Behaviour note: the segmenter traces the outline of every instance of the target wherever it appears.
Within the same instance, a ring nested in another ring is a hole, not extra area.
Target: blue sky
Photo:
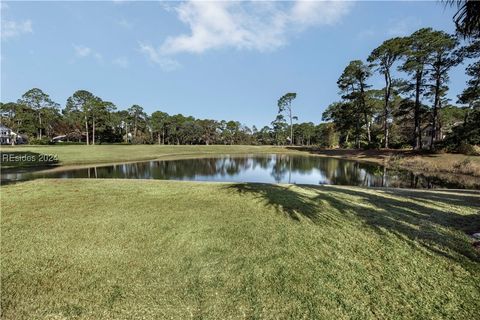
[[[39,87],[63,106],[67,98],[77,89],[86,89],[106,100],[114,102],[120,110],[139,103],[149,113],[160,110],[173,114],[180,113],[200,118],[238,120],[245,124],[261,127],[270,123],[276,116],[276,100],[285,92],[297,92],[298,97],[294,105],[300,121],[320,122],[322,112],[330,103],[339,99],[336,81],[349,60],[365,59],[374,48],[387,38],[406,35],[422,27],[431,27],[449,32],[455,31],[452,19],[454,10],[437,1],[411,2],[242,2],[128,2],[124,1],[82,2],[2,2],[1,77],[1,102],[16,101],[24,92],[33,87]],[[452,71],[449,96],[453,99],[463,89],[466,79],[463,65]],[[382,87],[381,77],[373,77],[370,82],[374,86]]]

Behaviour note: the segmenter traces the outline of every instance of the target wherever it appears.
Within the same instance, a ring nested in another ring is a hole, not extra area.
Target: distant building
[[[58,135],[60,136],[56,136],[51,139],[51,142],[56,143],[60,142],[60,143],[65,141],[67,137],[67,135]]]
[[[27,136],[18,134],[13,131],[9,128],[2,124],[0,124],[0,144],[2,145],[19,144],[23,144],[28,142]]]
[[[15,135],[10,128],[7,127],[2,124],[0,124],[0,144],[4,145],[13,143],[12,142],[12,139],[16,139],[14,137]]]
[[[448,134],[452,132],[452,129],[458,126],[463,124],[463,121],[458,121],[444,127],[438,127],[436,131],[436,135],[434,141],[436,142],[444,140]],[[423,146],[429,146],[431,142],[431,138],[433,129],[432,125],[428,125],[427,127],[423,129],[422,134],[422,142]]]
[[[51,142],[54,143],[75,142],[79,142],[78,143],[87,141],[86,140],[86,133],[81,132],[78,130],[76,130],[65,134],[56,136],[51,139]]]

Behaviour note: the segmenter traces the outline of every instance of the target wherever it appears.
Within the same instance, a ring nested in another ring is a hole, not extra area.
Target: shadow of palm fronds
[[[267,206],[274,208],[278,212],[282,212],[289,218],[295,221],[299,221],[304,218],[314,223],[318,223],[322,213],[321,203],[315,200],[307,194],[301,191],[302,189],[292,185],[275,185],[267,184],[245,183],[240,183],[227,186],[226,188],[242,194],[250,194],[261,201],[265,201]]]

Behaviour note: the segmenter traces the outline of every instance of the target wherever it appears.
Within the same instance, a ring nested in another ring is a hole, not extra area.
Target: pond
[[[176,160],[160,160],[69,169],[64,168],[42,171],[22,170],[2,170],[1,179],[3,183],[36,179],[41,178],[103,178],[179,180],[202,181],[243,182],[309,184],[323,184],[346,185],[376,187],[432,188],[436,187],[449,188],[465,188],[462,183],[454,182],[436,177],[427,177],[406,171],[390,170],[380,165],[370,164],[347,160],[332,158],[309,156],[270,154],[268,155],[225,155],[217,157]]]

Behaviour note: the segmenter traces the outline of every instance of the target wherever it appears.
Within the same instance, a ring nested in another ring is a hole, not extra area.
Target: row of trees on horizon
[[[259,130],[254,126],[250,128],[237,121],[232,121],[205,119],[198,119],[180,114],[170,115],[161,111],[156,111],[148,115],[140,105],[133,105],[125,110],[118,110],[112,102],[106,101],[86,90],[78,90],[67,99],[65,106],[62,110],[59,104],[51,100],[48,94],[37,88],[29,89],[17,102],[2,103],[0,106],[2,123],[17,132],[28,137],[30,143],[47,144],[56,136],[66,136],[63,140],[74,142],[82,142],[87,144],[112,143],[159,144],[260,144],[268,145],[277,144],[282,145],[289,143],[289,129],[296,133],[296,144],[303,145],[317,145],[334,146],[337,135],[334,131],[333,125],[327,123],[316,125],[310,122],[306,123],[294,124],[291,128],[281,121],[274,120],[271,127],[267,125]]]

